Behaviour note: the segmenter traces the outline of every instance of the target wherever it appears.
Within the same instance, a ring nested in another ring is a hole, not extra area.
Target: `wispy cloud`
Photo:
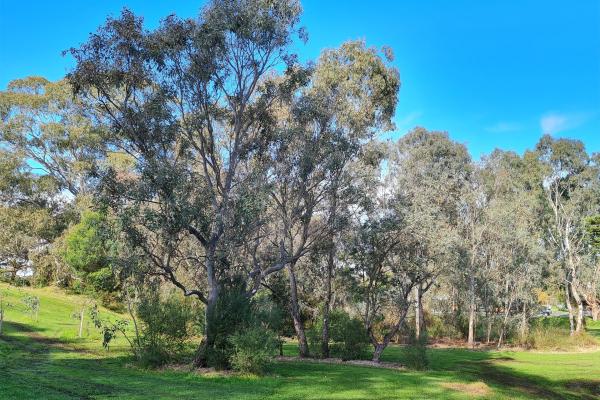
[[[417,125],[417,121],[422,117],[423,113],[420,111],[414,111],[402,116],[395,120],[396,129],[401,131],[411,129]]]
[[[540,127],[543,134],[553,134],[576,128],[584,124],[592,115],[589,113],[580,112],[576,113],[566,113],[548,112],[540,118]]]
[[[505,133],[517,131],[521,129],[522,129],[522,124],[515,122],[502,121],[490,126],[486,128],[487,131],[493,133]]]

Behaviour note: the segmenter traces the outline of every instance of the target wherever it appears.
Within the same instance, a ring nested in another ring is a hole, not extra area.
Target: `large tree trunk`
[[[423,295],[422,285],[420,282],[415,288],[415,335],[418,340],[424,332],[424,318],[423,305],[422,301]]]
[[[293,261],[288,264],[290,289],[290,310],[293,320],[295,331],[298,338],[299,354],[300,357],[309,357],[309,350],[304,327],[304,323],[301,317],[300,308],[298,298],[298,293],[296,277],[294,268],[296,263],[297,262]]]
[[[325,296],[325,300],[323,308],[323,318],[322,341],[322,354],[323,358],[328,358],[330,354],[329,347],[329,318],[332,296],[332,279],[335,256],[335,245],[332,241],[328,256],[327,271],[325,282],[325,288],[326,292]]]
[[[521,339],[524,340],[527,334],[528,328],[527,307],[525,302],[523,306],[521,323],[520,330]]]
[[[489,344],[491,339],[491,335],[493,320],[492,314],[490,312],[490,314],[487,318],[487,326],[486,339],[486,343]]]
[[[335,265],[335,258],[337,249],[335,243],[334,236],[336,232],[334,228],[337,218],[337,179],[335,179],[332,189],[329,210],[328,224],[330,229],[329,234],[330,246],[328,250],[327,270],[325,282],[325,300],[323,308],[323,319],[322,342],[322,355],[324,358],[328,358],[330,354],[329,343],[329,328],[330,322],[329,317],[332,298],[332,285],[333,273]]]
[[[573,297],[577,306],[576,324],[575,333],[579,333],[583,332],[584,326],[584,307],[582,299],[576,287],[574,281],[571,284],[571,289]]]
[[[508,318],[510,314],[510,310],[512,306],[512,299],[510,299],[506,305],[505,303],[504,317],[502,321],[502,323],[497,346],[499,348],[502,346],[508,321]]]
[[[600,316],[600,308],[598,304],[598,300],[597,299],[593,299],[595,300],[591,303],[591,312],[593,321],[598,321],[598,320]]]
[[[577,305],[578,310],[577,311],[575,332],[579,333],[583,331],[584,322],[583,317],[583,302],[578,290],[577,264],[573,254],[570,241],[567,235],[565,241],[565,247],[567,254],[568,258],[567,258],[569,270],[570,279],[568,279],[571,292],[573,299]]]
[[[570,285],[567,278],[565,285],[565,302],[567,307],[568,313],[569,322],[570,330],[570,334],[573,335],[575,331],[575,322],[574,324],[575,317],[573,312],[573,308],[571,302],[570,289]]]
[[[378,342],[375,338],[371,333],[371,339],[374,349],[372,361],[379,363],[380,362],[380,358],[383,352],[389,344],[391,340],[398,332],[405,320],[407,315],[409,306],[407,305],[402,311],[402,313],[396,325],[386,334],[381,342]]]
[[[216,278],[215,269],[216,241],[214,245],[209,245],[207,250],[206,265],[208,288],[208,296],[206,300],[205,317],[205,337],[198,350],[193,364],[198,367],[209,367],[207,357],[208,353],[214,346],[216,339],[216,334],[214,326],[214,319],[219,317],[216,314],[216,307],[219,294],[219,286]]]
[[[473,275],[471,275],[469,281],[469,311],[468,334],[468,341],[467,343],[469,347],[474,347],[474,340],[475,318],[476,314],[475,293],[475,280]]]
[[[383,352],[389,343],[389,340],[387,343],[383,342],[378,344],[374,346],[374,350],[373,354],[372,361],[379,363],[380,362],[380,358]]]

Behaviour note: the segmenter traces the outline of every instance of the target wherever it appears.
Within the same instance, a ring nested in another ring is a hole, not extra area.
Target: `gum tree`
[[[546,239],[553,250],[556,259],[562,267],[566,304],[568,308],[571,334],[583,331],[584,304],[582,275],[584,266],[583,257],[585,253],[585,218],[596,213],[599,205],[598,188],[599,180],[598,167],[593,158],[588,155],[582,142],[568,139],[554,139],[548,135],[542,137],[536,147],[536,153],[542,168],[542,179],[546,208]],[[576,306],[578,311],[573,310],[572,301]]]
[[[275,104],[290,100],[291,95],[302,82],[302,74],[288,48],[294,33],[302,33],[296,28],[301,9],[298,1],[214,0],[204,7],[198,20],[182,20],[170,15],[153,31],[144,30],[141,19],[125,9],[119,19],[110,19],[81,46],[70,51],[78,65],[68,77],[75,90],[93,106],[96,125],[109,127],[109,148],[129,155],[135,162],[134,172],[124,177],[109,168],[103,175],[102,186],[105,203],[120,216],[125,236],[150,265],[152,274],[159,275],[181,289],[186,296],[194,296],[205,303],[208,323],[226,281],[233,275],[243,274],[251,283],[285,267],[291,256],[283,250],[267,265],[238,257],[262,223],[261,218],[268,195],[269,149],[273,142]],[[211,348],[216,341],[211,324],[207,323],[202,351]],[[206,360],[201,350],[198,363],[205,364]],[[281,79],[273,79],[282,68]]]

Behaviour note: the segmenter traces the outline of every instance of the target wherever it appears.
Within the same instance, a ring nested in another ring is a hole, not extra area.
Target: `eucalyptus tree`
[[[65,80],[53,82],[41,77],[33,76],[11,81],[5,91],[0,92],[0,144],[12,152],[22,154],[30,165],[38,174],[52,176],[59,184],[61,189],[65,189],[72,195],[90,193],[94,183],[91,174],[99,157],[102,144],[101,130],[94,127],[85,113],[86,106],[80,97],[74,96],[70,84]]]
[[[469,346],[473,346],[475,342],[475,328],[477,312],[477,300],[478,292],[481,287],[478,283],[482,277],[482,246],[485,241],[485,232],[491,228],[486,219],[485,211],[488,203],[488,198],[485,191],[481,173],[481,166],[475,165],[472,173],[464,189],[459,208],[458,228],[461,241],[461,262],[455,265],[458,269],[455,283],[461,288],[466,288],[465,292],[468,314],[468,325],[467,342]]]
[[[409,296],[415,284],[418,271],[414,268],[414,264],[406,261],[406,257],[411,248],[409,242],[400,237],[402,231],[398,229],[401,223],[393,213],[369,214],[357,228],[353,240],[350,244],[347,269],[346,273],[351,279],[351,289],[355,292],[366,330],[374,349],[373,361],[379,362],[382,353],[404,324],[410,307]]]
[[[278,217],[284,224],[284,232],[290,232],[286,241],[291,248],[293,244],[292,236],[298,237],[295,253],[309,251],[312,245],[318,241],[327,256],[324,284],[323,329],[323,354],[326,358],[329,353],[329,313],[332,294],[332,279],[336,253],[335,238],[342,226],[341,216],[354,198],[348,168],[349,164],[356,161],[365,144],[376,132],[389,129],[393,126],[391,119],[394,114],[400,82],[397,71],[389,65],[391,54],[388,49],[382,53],[377,48],[368,48],[363,41],[352,41],[344,43],[339,49],[327,50],[319,57],[309,82],[291,111],[290,135],[284,139],[281,153],[282,159],[274,169],[279,172],[276,176],[273,195],[279,211]],[[304,356],[308,351],[299,309],[297,288],[294,267],[299,257],[295,257],[288,265],[291,295],[291,310],[300,343],[300,353]],[[299,234],[291,235],[295,229]]]
[[[124,178],[107,169],[102,183],[104,198],[122,219],[125,237],[149,260],[154,273],[173,283],[187,296],[195,296],[206,305],[206,316],[212,316],[225,280],[233,275],[243,274],[250,285],[249,291],[264,277],[284,268],[292,256],[281,246],[275,258],[267,265],[245,257],[244,247],[256,237],[256,233],[263,225],[263,217],[269,194],[269,151],[275,136],[275,114],[277,103],[290,101],[295,90],[304,83],[304,69],[297,66],[295,55],[288,50],[294,34],[304,34],[297,26],[301,9],[297,1],[214,0],[204,7],[198,20],[182,20],[170,15],[153,31],[144,30],[142,19],[125,9],[119,19],[110,18],[82,46],[70,50],[78,65],[68,77],[77,92],[94,107],[96,124],[109,127],[109,147],[126,153],[135,160],[135,174]],[[207,323],[203,350],[210,349],[216,341],[211,324]],[[199,363],[206,362],[200,351]]]
[[[34,174],[22,154],[0,149],[0,225],[2,229],[0,233],[0,267],[13,281],[18,274],[34,267],[32,258],[60,233],[64,226],[61,216],[57,211],[57,204],[54,200],[58,190],[58,184],[52,177]]]
[[[600,299],[598,283],[600,279],[600,214],[597,214],[586,218],[585,222],[586,240],[588,257],[587,258],[590,267],[587,272],[587,284],[585,289],[586,301],[591,308],[591,312],[593,320],[596,321],[600,318]]]
[[[583,257],[585,253],[585,228],[584,219],[597,213],[600,200],[598,195],[599,177],[597,163],[588,155],[582,142],[568,139],[554,139],[547,135],[542,137],[536,147],[536,153],[543,169],[542,182],[547,210],[546,217],[546,238],[554,252],[556,259],[562,267],[566,303],[568,308],[571,333],[583,331],[584,315],[583,283],[582,281]],[[571,302],[574,301],[577,307],[576,316]]]
[[[494,229],[487,229],[484,233],[484,240],[481,251],[484,262],[482,284],[494,300],[495,306],[503,312],[498,340],[498,346],[502,345],[509,323],[516,316],[514,310],[520,308],[521,314],[521,334],[525,334],[533,306],[536,302],[533,290],[540,285],[542,273],[542,261],[541,233],[538,227],[538,215],[541,210],[538,205],[539,191],[528,170],[526,161],[515,153],[496,150],[489,157],[485,158],[482,172],[488,200],[485,222]],[[488,338],[492,321],[488,320]]]
[[[423,297],[436,281],[437,277],[456,261],[458,241],[458,214],[461,197],[469,178],[471,167],[470,157],[464,145],[453,142],[444,132],[430,132],[422,128],[417,128],[401,138],[391,150],[388,179],[395,198],[396,212],[403,215],[405,223],[405,235],[412,236],[415,268],[418,272],[418,282],[415,286],[415,329],[418,337],[424,329],[423,306]]]

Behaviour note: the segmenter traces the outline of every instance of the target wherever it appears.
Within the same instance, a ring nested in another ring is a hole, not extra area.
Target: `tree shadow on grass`
[[[154,399],[159,398],[182,399],[263,399],[275,396],[279,399],[316,399],[337,398],[360,399],[423,398],[460,398],[471,397],[473,390],[482,387],[506,398],[557,399],[597,399],[598,383],[592,380],[558,381],[514,370],[502,362],[511,362],[511,357],[498,357],[497,353],[459,349],[435,351],[432,369],[426,372],[398,371],[375,368],[304,363],[276,363],[266,377],[204,375],[191,371],[152,371],[131,366],[131,358],[123,356],[98,357],[76,351],[68,342],[42,336],[43,329],[31,325],[10,323],[10,332],[19,334],[4,336],[0,342],[0,350],[15,354],[0,365],[0,398],[82,399],[112,397],[132,399]]]
[[[69,341],[46,337],[41,335],[44,329],[23,323],[5,322],[7,329],[0,339],[0,383],[0,398],[12,399],[29,398],[58,399],[89,399],[101,397],[114,397],[132,399],[152,399],[159,398],[182,399],[190,398],[225,399],[243,398],[248,399],[267,397],[273,390],[267,385],[257,384],[256,380],[242,377],[204,377],[192,373],[144,370],[131,365],[131,357],[109,355],[105,358],[88,354],[74,347]]]
[[[534,399],[560,400],[565,399],[598,399],[600,394],[600,381],[583,379],[577,380],[551,380],[541,376],[518,371],[501,363],[513,361],[512,357],[500,356],[496,353],[485,351],[474,351],[463,349],[448,349],[446,350],[436,350],[438,361],[431,370],[438,372],[452,373],[472,382],[482,382],[491,387],[497,392],[510,398],[518,395]],[[446,353],[448,361],[440,362],[439,358],[444,358],[444,353]]]

